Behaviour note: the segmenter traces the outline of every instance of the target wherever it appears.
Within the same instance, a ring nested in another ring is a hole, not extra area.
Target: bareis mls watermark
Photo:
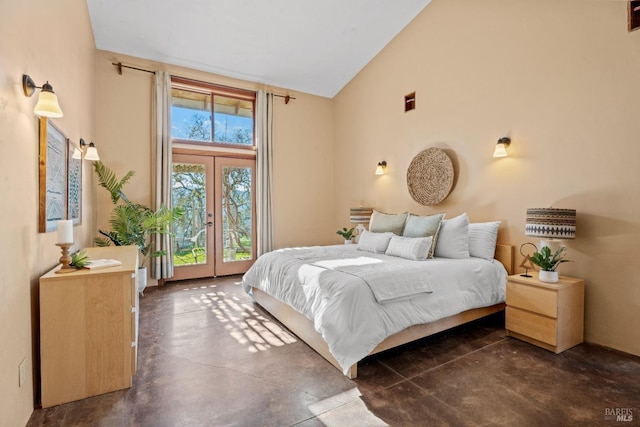
[[[604,415],[604,420],[608,421],[627,422],[632,422],[634,419],[634,408],[605,408]]]

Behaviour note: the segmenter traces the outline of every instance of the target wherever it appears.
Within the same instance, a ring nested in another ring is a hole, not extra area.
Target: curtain
[[[169,73],[162,71],[156,71],[153,95],[152,132],[152,163],[153,209],[157,211],[161,206],[172,207],[171,197],[172,161],[171,138],[171,77]],[[155,279],[165,279],[173,276],[173,251],[171,237],[166,234],[155,234],[152,251],[165,251],[166,255],[151,258],[151,276]]]
[[[273,148],[273,94],[260,90],[257,92],[256,107],[257,150],[256,157],[256,181],[257,243],[257,255],[259,256],[272,250],[273,246],[272,201]]]

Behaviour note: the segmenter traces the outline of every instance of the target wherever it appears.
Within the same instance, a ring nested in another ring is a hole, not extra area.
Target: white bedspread
[[[424,271],[420,264],[414,261],[398,258],[394,259],[394,262],[385,262],[380,259],[366,256],[348,257],[350,254],[343,254],[343,258],[339,259],[314,261],[312,265],[327,269],[334,270],[360,278],[369,286],[375,298],[378,303],[386,303],[413,296],[426,292],[432,292],[429,277],[425,276]]]
[[[396,257],[359,251],[356,245],[337,245],[333,246],[286,249],[274,251],[260,257],[243,278],[244,289],[248,292],[255,287],[289,305],[313,321],[316,331],[320,333],[346,374],[350,366],[362,359],[387,337],[413,325],[435,321],[470,309],[493,305],[505,301],[506,271],[500,262],[477,258],[461,259],[437,258],[425,261],[411,261]],[[387,268],[395,270],[386,288],[378,273]],[[371,275],[354,274],[354,271],[364,269],[357,264],[368,264],[375,267]],[[403,286],[398,270],[407,269],[410,286]],[[377,301],[369,281],[377,282],[372,286],[381,292],[384,304]],[[402,289],[400,294],[390,293],[396,286]],[[423,276],[424,284],[417,284],[416,278]]]

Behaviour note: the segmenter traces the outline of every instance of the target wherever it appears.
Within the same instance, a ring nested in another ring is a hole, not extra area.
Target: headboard
[[[503,264],[509,275],[514,274],[514,246],[510,245],[502,244],[496,244],[495,258]]]

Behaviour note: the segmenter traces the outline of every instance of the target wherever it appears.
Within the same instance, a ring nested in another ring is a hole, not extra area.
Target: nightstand
[[[514,337],[557,353],[564,351],[582,342],[584,333],[584,280],[564,276],[560,276],[559,280],[556,284],[542,282],[537,278],[537,273],[533,272],[533,277],[523,277],[519,275],[508,276],[506,295],[506,329],[507,336]]]

